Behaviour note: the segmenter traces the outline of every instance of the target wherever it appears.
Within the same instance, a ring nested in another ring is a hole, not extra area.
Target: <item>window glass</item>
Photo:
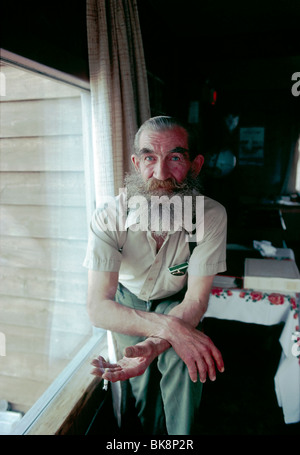
[[[85,114],[84,107],[87,90],[2,61],[0,68],[1,80],[0,127],[0,356],[0,434],[9,434],[11,424],[25,414],[91,338],[93,331],[86,310],[87,272],[82,266],[87,242],[87,225],[91,209],[86,202],[92,200],[89,184],[85,145],[88,141]]]

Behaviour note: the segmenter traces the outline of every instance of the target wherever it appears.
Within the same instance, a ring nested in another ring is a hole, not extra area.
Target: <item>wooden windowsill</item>
[[[101,379],[91,375],[92,368],[91,363],[92,359],[96,357],[100,354],[107,358],[107,352],[106,337],[103,338],[94,347],[81,365],[72,376],[63,388],[59,391],[46,408],[31,426],[25,435],[49,435],[66,434],[71,425],[74,420],[80,413],[86,405],[101,381]]]

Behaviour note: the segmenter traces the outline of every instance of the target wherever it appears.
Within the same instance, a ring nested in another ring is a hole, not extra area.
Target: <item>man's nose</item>
[[[169,168],[167,164],[162,160],[160,160],[156,163],[154,171],[154,175],[153,175],[156,179],[164,181],[165,180],[171,177]]]

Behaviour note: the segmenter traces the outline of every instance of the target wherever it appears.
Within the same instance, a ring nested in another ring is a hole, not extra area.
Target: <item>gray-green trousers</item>
[[[150,435],[166,434],[173,435],[189,435],[196,434],[197,415],[200,405],[202,386],[202,382],[193,383],[189,376],[187,367],[171,347],[152,362],[143,375],[131,379],[122,384],[123,393],[128,389],[128,384],[135,401],[135,405],[144,433]],[[116,295],[116,301],[128,307],[146,311],[154,311],[161,314],[166,314],[176,305],[182,301],[183,294],[178,294],[159,301],[148,302],[148,308],[145,301],[139,299],[123,286],[120,283]],[[124,348],[141,342],[144,338],[113,333],[113,337],[116,344],[118,359],[123,357]],[[123,396],[122,403],[127,402]]]

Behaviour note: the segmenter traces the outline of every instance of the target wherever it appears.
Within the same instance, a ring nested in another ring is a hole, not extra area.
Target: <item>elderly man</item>
[[[97,209],[93,215],[85,264],[89,268],[88,311],[93,324],[113,332],[118,348],[124,355],[117,364],[110,364],[100,357],[93,362],[95,368],[93,373],[113,382],[128,378],[139,418],[146,434],[158,434],[189,435],[195,432],[195,421],[201,398],[202,386],[208,376],[213,382],[216,378],[216,367],[221,373],[225,369],[220,351],[200,329],[200,322],[206,310],[214,275],[226,270],[226,212],[222,205],[200,194],[198,177],[204,161],[196,136],[189,126],[172,117],[161,116],[152,118],[145,122],[136,134],[134,153],[131,158],[136,171],[125,179],[126,190],[115,197],[116,204],[107,204]],[[169,203],[170,228],[165,228],[162,218],[164,211],[156,211],[160,201],[167,201],[175,196],[179,197],[184,210],[171,209]],[[138,196],[147,203],[137,209],[129,202]]]

